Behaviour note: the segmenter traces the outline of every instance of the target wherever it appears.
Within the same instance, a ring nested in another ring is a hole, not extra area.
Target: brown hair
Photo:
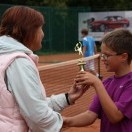
[[[85,35],[88,35],[88,30],[89,29],[85,28],[81,30],[81,33]]]
[[[120,54],[121,53],[127,53],[128,55],[128,61],[129,65],[132,59],[132,34],[129,30],[122,28],[118,28],[120,29],[115,29],[115,30],[111,32],[106,34],[103,38],[102,40],[102,44],[104,44],[112,50],[115,51],[115,52]]]
[[[6,10],[2,17],[1,21],[0,30],[0,36],[4,35],[8,35],[12,37],[25,45],[28,45],[24,42],[27,42],[35,38],[35,31],[36,31],[38,27],[43,26],[44,22],[44,18],[42,14],[36,10],[29,7],[23,6],[13,6]]]

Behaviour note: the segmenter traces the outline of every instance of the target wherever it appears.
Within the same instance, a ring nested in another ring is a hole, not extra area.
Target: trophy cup
[[[81,54],[81,59],[80,57],[79,61],[77,65],[80,67],[80,71],[85,71],[85,67],[86,63],[83,59],[82,45],[82,43],[80,42],[78,42],[75,47],[74,50],[75,48],[75,52],[76,50],[79,54],[80,56]]]

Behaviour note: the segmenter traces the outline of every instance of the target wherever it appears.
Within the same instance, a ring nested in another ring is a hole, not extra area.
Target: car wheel
[[[103,24],[101,24],[100,27],[100,31],[104,32],[106,30],[106,26]]]

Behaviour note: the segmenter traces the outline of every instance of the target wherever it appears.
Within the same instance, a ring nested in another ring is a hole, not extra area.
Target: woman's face
[[[32,41],[30,43],[30,48],[32,51],[36,51],[40,49],[41,49],[42,45],[42,41],[44,37],[44,33],[42,29],[42,26],[40,27],[36,30],[36,34],[34,39],[32,39]]]

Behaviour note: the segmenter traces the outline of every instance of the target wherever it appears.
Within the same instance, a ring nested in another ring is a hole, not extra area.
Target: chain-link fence
[[[78,41],[78,12],[82,12],[89,11],[89,8],[86,9],[82,8],[74,8],[62,9],[47,7],[36,7],[36,6],[32,8],[34,8],[38,10],[44,14],[45,20],[45,24],[43,30],[44,30],[45,36],[42,43],[42,48],[39,52],[51,53],[62,52],[70,52],[74,50],[74,47],[75,45]],[[6,9],[14,5],[4,5],[0,4],[0,17]]]

